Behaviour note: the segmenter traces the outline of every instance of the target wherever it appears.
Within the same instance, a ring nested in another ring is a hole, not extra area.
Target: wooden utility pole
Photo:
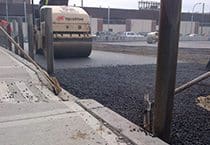
[[[156,136],[167,142],[171,141],[170,140],[170,132],[172,117],[173,104],[175,87],[176,79],[177,57],[178,53],[179,33],[180,26],[181,8],[181,4],[182,0],[161,0],[161,11],[159,31],[159,35],[158,54],[157,61],[156,84],[155,98],[154,111],[153,132],[155,136]]]

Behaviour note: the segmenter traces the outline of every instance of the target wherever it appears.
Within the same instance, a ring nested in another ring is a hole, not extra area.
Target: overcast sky
[[[138,1],[140,0],[83,0],[84,2],[84,6],[89,7],[106,7],[110,6],[110,8],[122,8],[133,9],[137,9],[138,7]],[[187,12],[191,12],[192,10],[193,5],[196,3],[203,3],[203,1],[206,5],[205,10],[206,12],[210,12],[210,0],[183,0],[182,9],[182,11]],[[69,0],[69,5],[73,5],[76,4],[78,6],[82,5],[81,4],[81,0]],[[197,5],[195,8],[195,12],[201,12],[202,9],[202,5]],[[37,2],[38,4],[39,0],[34,0],[36,4]],[[161,1],[159,0],[152,0],[153,1]],[[150,0],[148,0],[148,1],[152,1]]]

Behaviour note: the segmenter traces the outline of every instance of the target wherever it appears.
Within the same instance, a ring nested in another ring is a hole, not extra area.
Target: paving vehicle
[[[36,32],[36,52],[38,53],[42,52],[46,53],[45,42],[45,30],[44,15],[43,10],[47,8],[51,8],[52,10],[52,19],[53,39],[54,53],[55,57],[59,58],[70,57],[87,57],[91,54],[92,46],[92,39],[90,27],[90,18],[86,11],[85,11],[81,8],[77,7],[73,7],[64,5],[57,5],[59,3],[52,3],[56,5],[48,5],[41,6],[40,11],[40,23],[38,28]]]
[[[158,40],[158,32],[151,32],[147,34],[147,43],[149,44],[153,44],[157,42]]]

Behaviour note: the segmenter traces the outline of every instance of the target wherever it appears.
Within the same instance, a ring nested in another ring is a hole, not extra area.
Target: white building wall
[[[110,24],[109,27],[110,30],[111,28],[113,32],[125,32],[126,30],[126,25],[124,24]],[[108,31],[108,24],[104,24],[103,27],[103,31]]]
[[[23,34],[24,40],[28,40],[28,27],[27,23],[23,22]]]
[[[152,30],[152,22],[154,21],[150,20],[148,20],[138,19],[140,20],[136,19],[132,19],[131,22],[131,31],[138,32],[151,32]]]
[[[98,19],[96,18],[91,18],[90,21],[91,25],[90,23],[91,27],[91,34],[95,34],[98,30],[97,31],[98,27]]]
[[[203,34],[208,35],[210,35],[210,27],[203,27]],[[199,27],[199,34],[201,34],[201,27]]]
[[[180,33],[184,35],[188,34],[193,33],[195,32],[196,22],[191,23],[190,21],[181,21],[180,29]]]

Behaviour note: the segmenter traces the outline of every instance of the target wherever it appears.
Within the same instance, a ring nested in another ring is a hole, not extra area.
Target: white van
[[[139,35],[137,33],[130,31],[129,32],[125,32],[122,34],[126,37],[143,37],[145,36]]]

